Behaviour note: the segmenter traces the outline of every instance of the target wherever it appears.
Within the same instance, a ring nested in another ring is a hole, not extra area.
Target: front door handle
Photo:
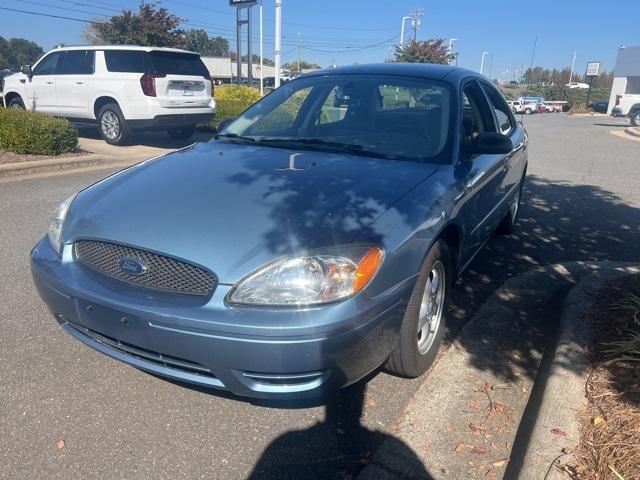
[[[46,81],[46,84],[50,85],[54,84],[54,81]]]
[[[79,85],[83,85],[86,83],[83,81],[76,81],[76,84]]]

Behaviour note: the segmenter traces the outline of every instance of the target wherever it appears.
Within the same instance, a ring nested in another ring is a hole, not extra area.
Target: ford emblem
[[[119,259],[118,264],[119,269],[124,273],[129,275],[138,276],[143,275],[147,270],[147,266],[141,261],[135,258],[129,257],[124,257]]]

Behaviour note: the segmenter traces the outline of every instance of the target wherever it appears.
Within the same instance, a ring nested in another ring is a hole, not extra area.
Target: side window
[[[59,67],[61,63],[61,59],[63,55],[63,52],[55,52],[46,56],[42,61],[38,63],[33,72],[33,76],[44,75],[53,75],[59,72]]]
[[[321,107],[319,116],[317,122],[319,125],[331,123],[343,120],[346,114],[347,108],[341,95],[342,89],[339,85],[332,88]]]
[[[70,50],[65,53],[61,74],[85,74],[89,75],[94,73],[94,62],[95,52],[91,50]]]
[[[144,60],[144,51],[105,50],[104,52],[106,67],[109,72],[140,73],[145,73]]]
[[[251,126],[248,132],[250,134],[255,134],[259,135],[264,133],[268,133],[272,134],[274,130],[277,131],[285,132],[291,128],[299,114],[303,104],[310,94],[312,87],[306,87],[292,93],[287,100],[286,100]]]
[[[463,87],[462,98],[462,130],[463,136],[466,141],[471,141],[481,133],[486,132],[495,132],[495,124],[485,97],[484,93],[476,82],[469,82]]]
[[[509,108],[501,93],[496,89],[494,87],[483,84],[482,86],[489,100],[491,108],[493,109],[498,125],[499,132],[507,136],[511,131],[514,126],[515,126],[512,121],[512,116],[510,115]]]

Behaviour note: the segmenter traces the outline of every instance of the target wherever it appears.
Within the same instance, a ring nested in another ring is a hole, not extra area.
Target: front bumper
[[[396,345],[398,333],[414,279],[409,280],[374,298],[361,294],[347,300],[319,308],[290,309],[241,308],[225,304],[224,297],[231,287],[220,283],[210,298],[202,299],[145,290],[99,274],[73,261],[70,245],[65,246],[61,261],[45,236],[31,252],[31,268],[34,281],[39,293],[57,320],[68,333],[94,349],[143,370],[179,381],[228,391],[239,396],[261,399],[290,401],[320,398],[367,375],[384,362]]]

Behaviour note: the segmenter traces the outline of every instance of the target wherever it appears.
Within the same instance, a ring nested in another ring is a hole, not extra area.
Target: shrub
[[[235,118],[250,106],[260,99],[260,93],[257,89],[242,85],[229,85],[216,88],[215,92],[216,108],[216,113],[211,126],[215,129],[221,121],[227,118]]]
[[[6,150],[20,154],[55,155],[74,151],[78,145],[78,132],[67,120],[53,117],[46,114],[16,109],[6,109],[0,108],[0,150]]]
[[[570,111],[569,109],[569,114],[579,114],[592,113],[591,109],[587,107],[584,103],[577,103],[579,104],[574,104],[572,105]]]

